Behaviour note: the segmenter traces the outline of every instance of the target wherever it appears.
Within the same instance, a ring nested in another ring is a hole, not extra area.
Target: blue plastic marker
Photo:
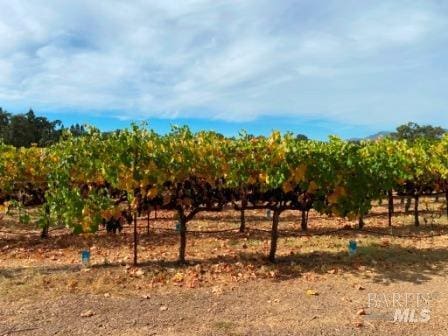
[[[348,246],[348,251],[350,256],[352,256],[356,254],[357,250],[357,242],[354,240],[350,240]]]
[[[90,251],[88,250],[83,250],[81,253],[81,257],[82,263],[83,265],[88,266],[90,262]]]

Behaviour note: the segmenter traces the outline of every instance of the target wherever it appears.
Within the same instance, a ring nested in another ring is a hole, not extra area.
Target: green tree
[[[297,134],[296,136],[296,140],[301,141],[306,141],[310,139],[306,136],[307,135],[302,134]]]
[[[396,132],[393,132],[391,135],[392,138],[400,140],[406,140],[414,142],[418,139],[440,140],[447,131],[447,130],[441,127],[428,125],[422,125],[422,126],[418,124],[413,122],[408,123],[397,127]]]
[[[87,134],[87,132],[84,126],[77,123],[71,126],[70,126],[69,130],[72,135],[76,137],[78,136],[82,136]]]
[[[3,110],[0,106],[0,137],[1,139],[5,139],[5,135],[7,134],[9,127],[9,123],[10,115],[7,111]]]
[[[33,143],[41,147],[47,146],[59,140],[63,127],[63,126],[60,120],[50,121],[44,117],[37,117],[31,108],[26,114],[11,114],[0,108],[0,137],[5,144],[9,144],[18,147],[30,147]]]

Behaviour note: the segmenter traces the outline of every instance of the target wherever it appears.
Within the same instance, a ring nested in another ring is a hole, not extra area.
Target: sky
[[[38,115],[61,120],[67,125],[73,123],[92,124],[104,130],[126,127],[133,121],[147,120],[152,128],[164,133],[173,124],[189,124],[194,130],[211,129],[231,136],[242,129],[255,134],[266,134],[275,129],[304,134],[312,138],[323,139],[332,133],[347,138],[367,136],[379,131],[392,130],[398,125],[411,121],[448,127],[448,0],[277,0],[186,0],[180,1],[158,0],[149,1],[81,0],[0,0],[0,106],[12,113],[26,112],[31,106]]]

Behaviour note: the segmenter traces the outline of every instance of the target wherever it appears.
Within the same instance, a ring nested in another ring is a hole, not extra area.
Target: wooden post
[[[41,239],[45,239],[49,237],[49,227],[47,223],[42,227],[42,229],[40,237]]]
[[[304,210],[302,210],[301,215],[301,230],[303,231],[307,231],[308,217],[308,211]]]
[[[275,256],[277,247],[278,233],[278,228],[280,212],[279,210],[275,209],[273,212],[272,226],[271,235],[271,244],[270,248],[269,261],[271,262],[275,262]]]
[[[134,211],[134,217],[133,236],[133,255],[134,253],[133,260],[133,265],[136,266],[138,265],[138,248],[137,250],[138,242],[138,238],[137,215],[137,211]]]
[[[363,228],[365,223],[364,222],[363,218],[363,214],[361,214],[359,215],[358,228],[361,229]]]
[[[180,238],[180,243],[178,261],[181,265],[185,263],[186,243],[186,219],[184,215],[182,214],[179,218],[179,222],[180,226],[179,230]]]
[[[389,226],[392,226],[392,217],[394,213],[394,208],[393,195],[392,190],[389,190],[388,193],[388,222]]]
[[[415,226],[418,227],[420,225],[419,220],[419,209],[418,211],[419,203],[419,197],[420,196],[416,195],[414,197],[415,204],[414,205],[414,210]]]
[[[134,219],[133,217],[134,222],[133,229],[133,265],[136,266],[138,265],[138,234],[137,219],[139,211],[140,206],[141,205],[136,203],[135,209],[131,209],[133,210]],[[135,176],[138,158],[138,151],[136,147],[134,150],[132,166],[132,176]],[[139,201],[135,193],[135,189],[134,188],[133,195],[133,202]]]
[[[406,199],[405,207],[405,211],[408,215],[411,206],[412,198],[411,196],[407,196]]]
[[[448,191],[446,191],[445,194],[446,201],[446,205],[447,209],[446,208],[447,216],[448,218]]]
[[[50,216],[50,209],[47,203],[44,205],[45,213],[45,223],[42,229],[41,233],[40,238],[45,239],[49,237]]]
[[[150,212],[152,211],[148,210],[147,213],[147,233],[149,236],[150,232]]]
[[[245,211],[246,210],[242,209],[240,211],[240,225],[239,232],[243,233],[245,230]]]

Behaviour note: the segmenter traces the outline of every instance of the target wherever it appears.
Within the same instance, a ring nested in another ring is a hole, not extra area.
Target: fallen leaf
[[[180,272],[176,273],[172,278],[172,281],[175,282],[182,282],[184,279],[184,274]]]
[[[383,239],[385,238],[381,239],[381,245],[384,247],[386,247],[390,245],[390,241],[387,239]]]
[[[88,310],[86,311],[81,313],[80,316],[84,318],[87,317],[91,317],[95,315],[95,314],[92,310]]]
[[[359,315],[366,315],[366,311],[363,309],[359,309],[361,310],[358,310],[356,314]]]
[[[214,286],[212,289],[212,293],[216,295],[221,295],[223,293],[223,289],[219,286]]]
[[[316,296],[320,294],[316,291],[312,289],[308,289],[306,292],[306,294],[312,296]]]

